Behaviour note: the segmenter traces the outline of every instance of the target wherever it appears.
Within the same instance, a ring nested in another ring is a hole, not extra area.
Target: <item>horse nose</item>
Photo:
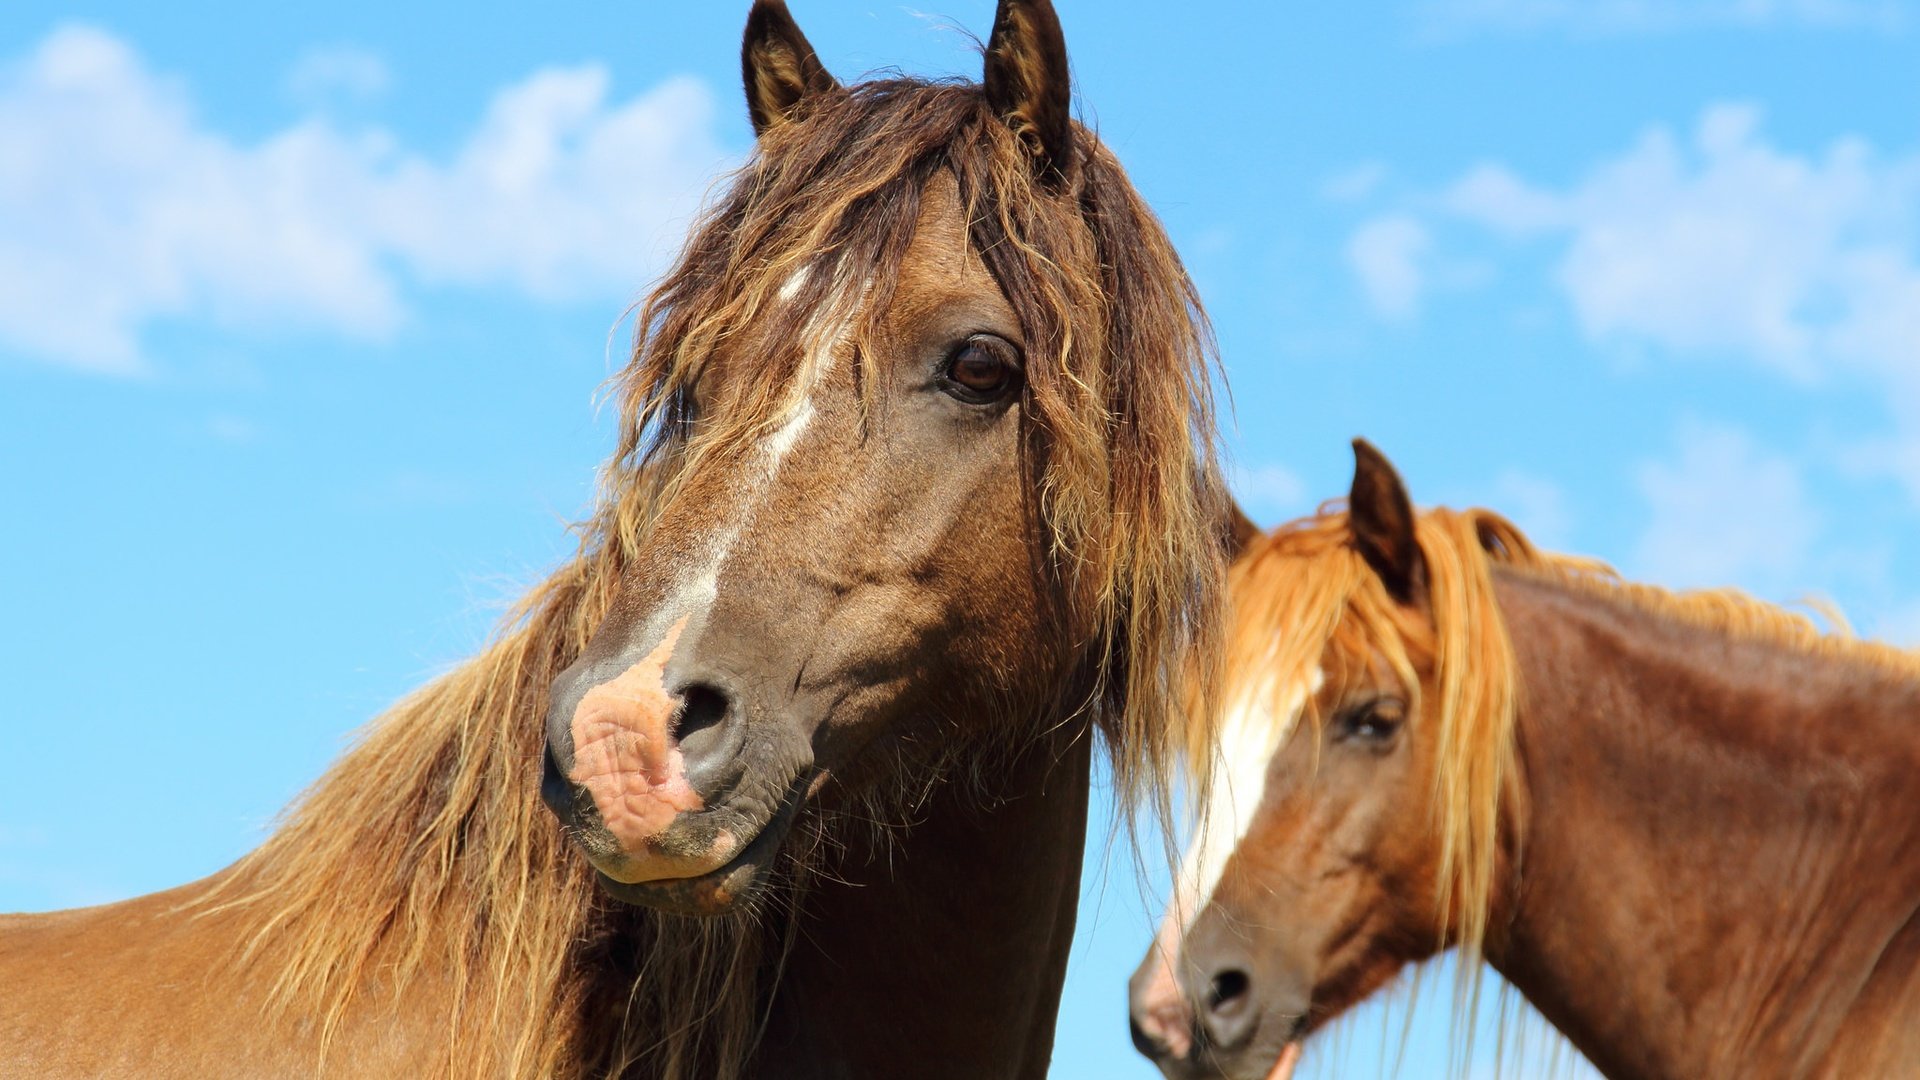
[[[1174,974],[1166,953],[1157,942],[1128,983],[1129,1029],[1132,1042],[1138,1052],[1158,1064],[1186,1057],[1191,1048],[1193,1025],[1191,1005]]]
[[[1129,1016],[1129,1032],[1131,1041],[1137,1052],[1157,1063],[1171,1055],[1171,1049],[1165,1041],[1149,1033],[1142,1023],[1142,1019],[1136,1006]]]
[[[1227,967],[1213,972],[1209,978],[1199,1005],[1200,1021],[1212,1046],[1224,1050],[1236,1049],[1250,1037],[1259,1017],[1252,980],[1247,972],[1237,967]]]
[[[747,725],[736,698],[719,679],[683,683],[671,694],[678,702],[667,725],[667,736],[678,751],[685,780],[694,791],[711,801],[736,783],[745,768],[742,759]],[[583,788],[571,779],[574,747],[570,723],[584,695],[596,682],[590,677],[556,689],[550,711],[541,785],[542,801],[568,821],[578,812],[578,800],[586,796]]]

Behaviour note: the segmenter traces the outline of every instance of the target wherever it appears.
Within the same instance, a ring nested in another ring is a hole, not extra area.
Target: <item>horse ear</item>
[[[1050,0],[1000,0],[991,36],[985,53],[984,88],[988,102],[1034,153],[1037,175],[1051,184],[1066,176],[1072,157],[1071,92],[1067,55],[1059,20]]]
[[[1249,518],[1232,498],[1228,496],[1226,517],[1223,523],[1224,550],[1230,562],[1236,561],[1261,534],[1259,526]]]
[[[742,45],[743,82],[752,125],[757,136],[791,118],[804,99],[839,88],[836,80],[828,73],[787,9],[785,0],[756,0],[748,17]]]
[[[1416,519],[1404,485],[1391,463],[1381,452],[1364,439],[1354,439],[1355,470],[1348,502],[1350,527],[1356,549],[1385,584],[1390,594],[1402,603],[1413,604],[1424,596],[1426,570],[1416,534]]]

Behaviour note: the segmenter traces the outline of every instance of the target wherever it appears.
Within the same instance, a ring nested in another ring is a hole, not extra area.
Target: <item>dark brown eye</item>
[[[1000,338],[984,334],[977,334],[965,340],[951,353],[943,373],[944,388],[952,395],[971,404],[984,404],[1002,399],[1016,387],[1019,375],[1016,351],[1010,343]]]
[[[1390,698],[1373,701],[1350,710],[1340,717],[1336,730],[1337,737],[1343,741],[1350,740],[1358,744],[1378,749],[1390,745],[1405,722],[1405,705],[1399,701]]]

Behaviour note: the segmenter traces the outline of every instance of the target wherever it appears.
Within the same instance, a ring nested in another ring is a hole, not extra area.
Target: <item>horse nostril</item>
[[[698,742],[697,738],[723,721],[730,709],[728,698],[723,692],[705,684],[693,684],[682,692],[682,704],[678,714],[676,735],[684,750]]]
[[[576,787],[565,775],[560,767],[553,746],[548,743],[543,754],[543,763],[540,790],[542,801],[563,823],[571,826],[578,825],[581,811],[576,795]]]
[[[743,729],[730,698],[724,691],[705,683],[694,683],[679,691],[682,701],[674,727],[674,736],[682,753],[689,783],[705,796],[711,797],[726,784],[737,769],[739,753],[744,741]]]
[[[1221,969],[1209,981],[1201,1004],[1204,1008],[1200,1025],[1208,1041],[1218,1050],[1235,1051],[1248,1042],[1259,1023],[1259,1011],[1255,1004],[1250,977],[1243,969]]]
[[[1235,969],[1228,969],[1215,974],[1209,984],[1206,1000],[1208,1012],[1218,1016],[1231,1016],[1243,1010],[1249,1000],[1250,978],[1245,972]]]

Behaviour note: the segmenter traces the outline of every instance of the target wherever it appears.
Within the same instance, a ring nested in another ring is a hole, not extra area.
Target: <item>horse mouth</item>
[[[600,887],[617,901],[671,914],[707,917],[726,915],[746,905],[763,892],[772,879],[779,855],[803,801],[805,785],[797,783],[759,832],[725,864],[697,875],[623,883],[596,867]]]

